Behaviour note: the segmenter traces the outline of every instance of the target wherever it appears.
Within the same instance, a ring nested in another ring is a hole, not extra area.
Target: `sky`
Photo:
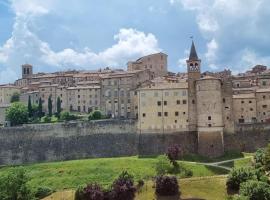
[[[268,21],[270,17],[270,0],[264,0],[123,0],[15,0],[0,0],[0,83],[12,82],[21,76],[21,65],[28,62],[34,66],[34,72],[47,72],[62,71],[71,69],[84,70],[91,70],[108,67],[126,69],[126,63],[145,55],[162,51],[168,55],[168,70],[174,72],[186,72],[185,62],[188,56],[191,43],[190,37],[193,36],[198,54],[202,61],[202,71],[219,71],[230,68],[234,74],[247,70],[257,64],[270,65],[270,27]]]

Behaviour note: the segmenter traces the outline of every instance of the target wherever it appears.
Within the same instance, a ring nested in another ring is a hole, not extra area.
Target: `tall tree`
[[[48,111],[50,118],[52,115],[52,103],[51,96],[49,96],[48,101]]]
[[[59,96],[57,99],[57,114],[60,118],[61,108],[61,100]]]
[[[33,112],[31,100],[31,96],[28,96],[28,111],[29,117],[32,117],[33,116]]]
[[[18,102],[19,102],[20,98],[20,94],[18,92],[14,92],[11,97],[10,101],[11,103]]]
[[[38,116],[40,119],[43,115],[42,106],[42,100],[40,96],[39,100],[38,109]]]

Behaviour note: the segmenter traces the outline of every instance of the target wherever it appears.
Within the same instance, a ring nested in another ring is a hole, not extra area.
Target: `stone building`
[[[160,53],[153,54],[145,56],[140,58],[134,62],[130,61],[127,65],[128,65],[128,71],[140,70],[144,70],[147,69],[154,74],[152,78],[166,76],[168,72],[167,69],[167,57],[169,57],[165,54],[160,52]]]
[[[0,106],[8,106],[10,103],[12,95],[17,92],[18,93],[20,93],[20,89],[17,87],[13,85],[9,84],[5,85],[0,85]]]
[[[139,107],[138,116],[138,128],[140,132],[147,133],[173,133],[181,131],[189,131],[188,122],[188,86],[187,82],[171,83],[163,81],[165,82],[157,84],[152,84],[149,86],[138,89],[138,109]]]

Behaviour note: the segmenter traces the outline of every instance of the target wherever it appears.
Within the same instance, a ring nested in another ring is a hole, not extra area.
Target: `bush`
[[[269,143],[266,148],[265,151],[265,162],[264,166],[265,170],[270,171],[270,143]]]
[[[101,111],[95,110],[97,111],[94,111],[89,115],[88,119],[91,120],[98,120],[103,118]]]
[[[76,120],[78,118],[74,115],[69,113],[70,112],[64,111],[66,112],[61,112],[60,115],[60,119],[66,121]]]
[[[52,122],[51,121],[51,117],[50,117],[47,115],[41,118],[41,122],[48,123]]]
[[[176,163],[176,160],[180,158],[181,150],[179,146],[177,145],[173,145],[169,147],[168,147],[167,151],[167,155],[170,161],[174,163],[175,161]]]
[[[47,187],[38,187],[36,192],[35,193],[35,197],[39,199],[42,199],[50,195],[54,192],[51,188]]]
[[[20,94],[18,92],[14,92],[11,97],[10,102],[11,103],[19,102],[20,100]]]
[[[17,102],[15,103],[13,103],[6,111],[6,119],[10,121],[12,126],[14,125],[18,125],[23,124],[28,122],[28,114],[27,107],[21,103]]]
[[[123,171],[120,175],[114,182],[112,186],[112,190],[110,195],[112,195],[114,200],[133,200],[135,196],[136,189],[134,186],[133,176],[129,174],[125,171]]]
[[[90,184],[85,187],[79,186],[81,187],[78,187],[75,193],[75,200],[104,200],[104,194],[103,190],[100,185],[96,184]]]
[[[257,180],[257,175],[255,170],[251,168],[241,168],[235,169],[235,168],[229,173],[226,184],[228,189],[235,190],[239,190],[240,184],[249,180]]]
[[[265,164],[265,150],[263,149],[258,149],[255,154],[254,156],[255,166],[256,168],[260,168],[264,166]]]
[[[233,195],[235,196],[230,196],[226,199],[229,200],[249,200],[249,198],[244,196],[238,195]]]
[[[76,189],[75,196],[74,200],[84,200],[83,191],[84,191],[84,187],[82,186],[80,186]]]
[[[173,177],[167,176],[160,176],[156,178],[156,189],[155,193],[158,195],[163,196],[167,196],[180,195],[178,182],[176,178],[177,177],[171,176]]]
[[[252,181],[248,181],[241,184],[240,189],[240,195],[248,197],[249,200],[269,200],[270,198],[270,188],[269,184],[268,184],[264,182],[257,181],[251,180]]]
[[[157,175],[164,175],[170,173],[173,169],[174,167],[170,161],[167,156],[163,155],[159,155],[161,156],[158,156],[156,166],[156,171]]]
[[[33,194],[28,184],[29,178],[27,175],[25,170],[21,167],[17,168],[14,168],[9,171],[6,175],[0,177],[0,199],[3,200],[14,200],[12,199],[19,200],[30,200],[34,199]]]

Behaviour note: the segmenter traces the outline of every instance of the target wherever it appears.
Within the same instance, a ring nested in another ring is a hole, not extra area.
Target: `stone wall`
[[[125,120],[121,121],[113,120],[103,120],[105,121],[52,124],[25,125],[20,127],[0,128],[0,165],[10,165],[26,163],[31,163],[49,161],[57,161],[88,158],[101,157],[130,156],[139,154],[148,155],[164,154],[168,146],[174,144],[178,144],[183,147],[183,151],[187,153],[192,153],[196,152],[196,133],[178,133],[162,135],[152,134],[136,134],[136,123],[131,120]]]

